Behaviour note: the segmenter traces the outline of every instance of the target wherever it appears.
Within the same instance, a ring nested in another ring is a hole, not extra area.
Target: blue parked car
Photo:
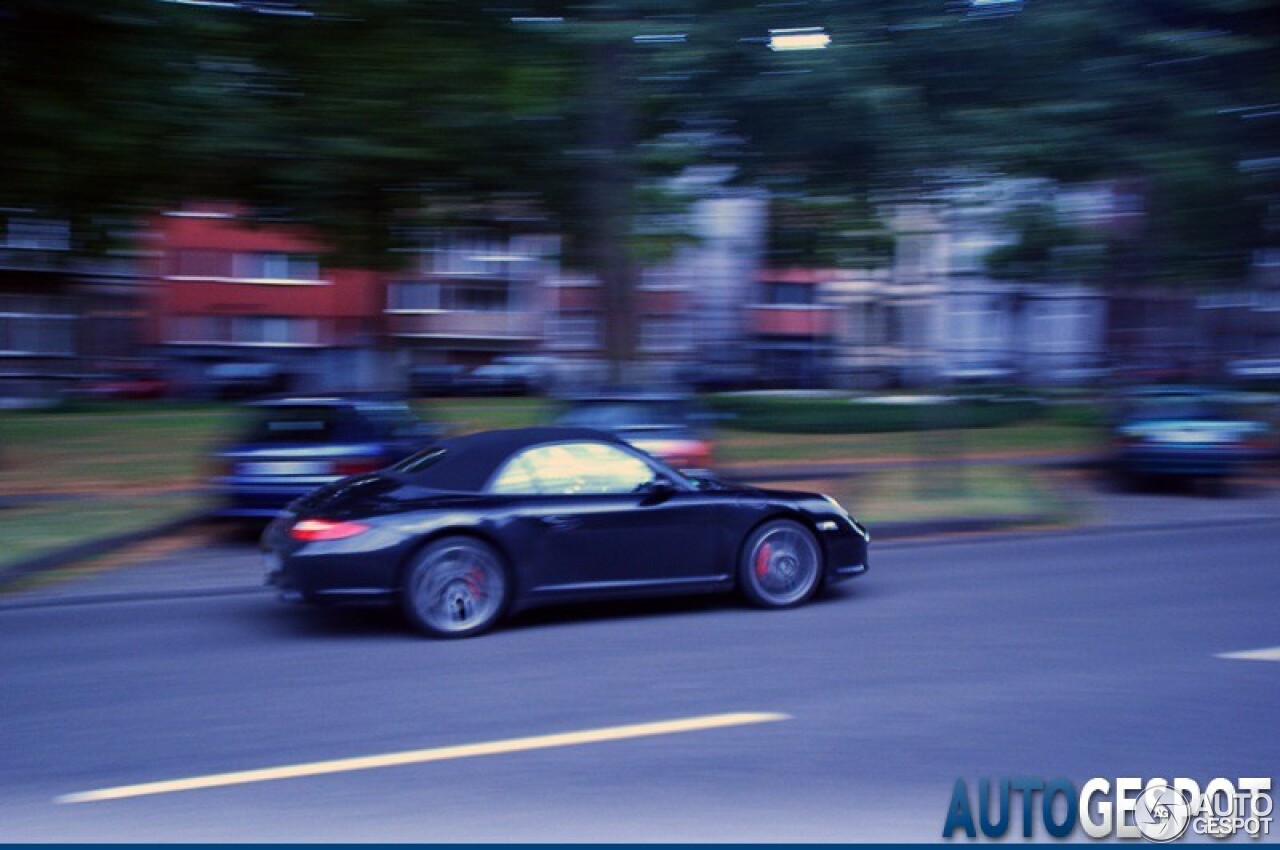
[[[245,405],[246,420],[235,440],[214,454],[215,470],[211,483],[219,500],[218,515],[226,518],[269,519],[298,497],[345,477],[376,471],[401,460],[444,437],[444,428],[417,418],[404,400],[370,397],[301,397],[257,402]]]
[[[1130,483],[1155,476],[1225,479],[1269,458],[1273,451],[1272,438],[1266,423],[1243,415],[1240,406],[1224,393],[1202,388],[1174,387],[1152,387],[1132,390],[1122,394],[1113,433],[1112,469],[1123,482]]]

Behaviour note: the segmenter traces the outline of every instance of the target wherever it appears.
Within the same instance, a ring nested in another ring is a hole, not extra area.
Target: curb
[[[91,540],[38,555],[0,568],[0,590],[4,590],[17,581],[35,574],[55,570],[77,562],[107,554],[136,544],[172,534],[204,521],[208,518],[208,514],[202,511],[189,514],[146,528]]]

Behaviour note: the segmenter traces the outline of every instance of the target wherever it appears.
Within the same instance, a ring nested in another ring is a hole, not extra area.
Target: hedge
[[[708,402],[714,411],[725,416],[725,426],[743,430],[785,433],[867,433],[992,427],[1021,422],[1038,417],[1043,410],[1039,400],[1027,398],[1003,399],[988,398],[970,399],[938,404],[870,403],[838,397],[824,398],[802,398],[759,395],[722,394],[710,397]]]

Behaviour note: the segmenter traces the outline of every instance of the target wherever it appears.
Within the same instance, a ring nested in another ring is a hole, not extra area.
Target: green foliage
[[[1083,240],[1083,235],[1060,223],[1053,209],[1045,203],[1015,209],[1008,223],[1019,236],[1016,243],[995,249],[986,258],[987,268],[995,277],[1043,281],[1061,277],[1066,271],[1064,257],[1080,256],[1079,251],[1070,251],[1089,247]],[[1097,270],[1086,268],[1077,271],[1089,272]]]
[[[457,0],[297,0],[304,15],[263,14],[252,1],[233,7],[186,5],[149,0],[9,0],[0,12],[0,154],[6,166],[0,204],[71,217],[83,241],[99,220],[193,197],[229,197],[318,225],[350,260],[382,263],[440,195],[484,207],[498,198],[520,196],[619,292],[630,284],[635,261],[664,255],[680,237],[677,216],[645,194],[688,164],[729,165],[736,181],[764,187],[780,198],[776,251],[804,262],[855,266],[883,259],[887,243],[874,217],[859,207],[871,193],[911,197],[940,175],[966,168],[1073,182],[1120,178],[1142,188],[1140,226],[1084,258],[1104,282],[1237,281],[1253,249],[1268,242],[1267,213],[1280,197],[1273,110],[1280,74],[1270,0],[1181,0],[1175,3],[1029,2],[978,8],[962,0],[887,0],[877,3],[741,4],[709,0],[538,2],[500,8]],[[998,273],[1027,277],[1050,271],[1077,238],[1046,221],[1027,221],[1020,244],[992,259]],[[770,28],[821,26],[833,39],[826,50],[775,52],[766,48]]]
[[[816,266],[834,268],[863,268],[887,265],[894,251],[892,234],[879,219],[864,194],[852,196],[776,196],[771,204],[768,261],[775,266]]]
[[[943,404],[879,403],[862,402],[843,397],[798,398],[761,395],[719,395],[710,397],[709,402],[714,410],[732,417],[729,421],[735,429],[768,432],[819,434],[840,434],[916,431],[945,429],[994,427],[1022,422],[1037,416],[1042,408],[1035,399],[971,399]]]

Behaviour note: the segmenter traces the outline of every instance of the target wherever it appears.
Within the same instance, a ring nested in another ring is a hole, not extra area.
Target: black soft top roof
[[[407,471],[406,476],[412,483],[426,488],[450,491],[479,492],[508,458],[519,451],[537,445],[560,442],[593,441],[625,446],[625,442],[608,433],[594,429],[577,427],[541,426],[536,427],[490,431],[441,440],[432,449],[444,449],[443,453],[420,468]]]

